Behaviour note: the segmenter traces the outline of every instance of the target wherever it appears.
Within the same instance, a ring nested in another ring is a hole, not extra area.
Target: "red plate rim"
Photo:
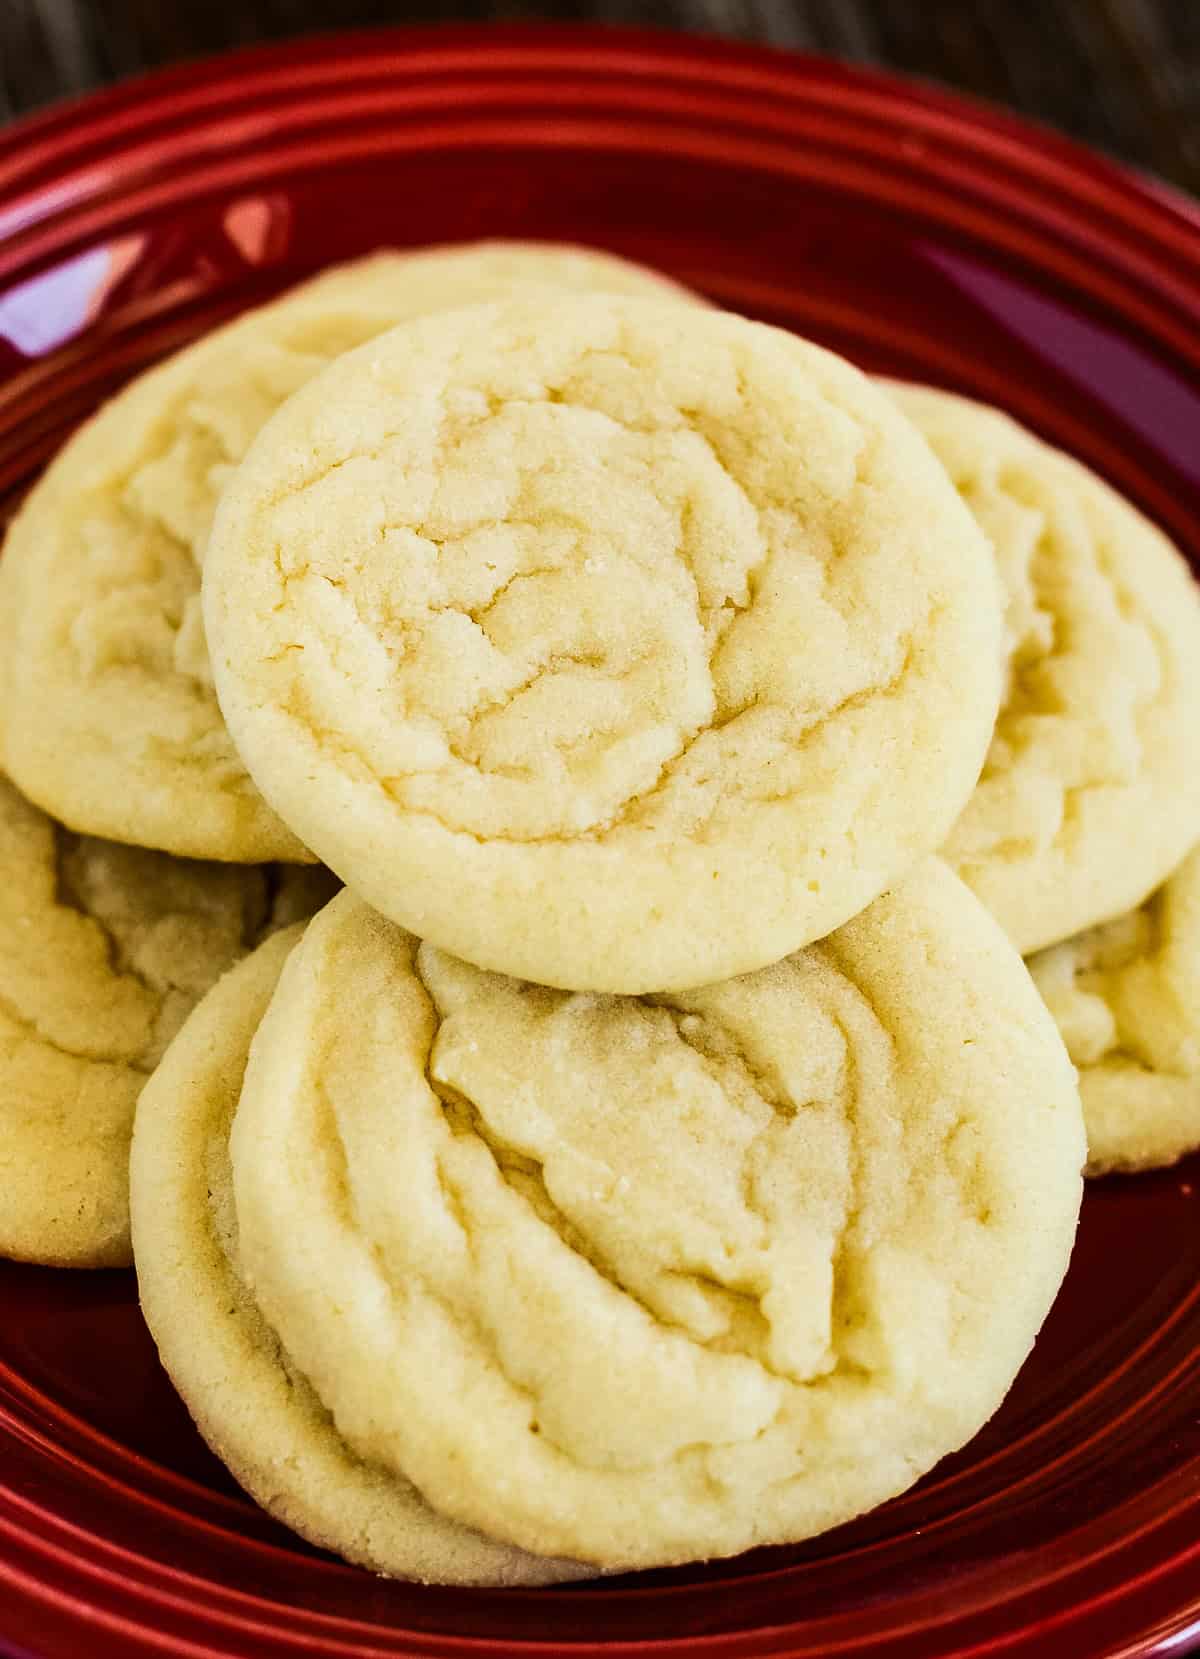
[[[224,173],[201,119],[247,109],[245,135],[278,143],[299,128],[338,125],[346,113],[337,94],[351,87],[361,100],[373,85],[394,105],[397,77],[404,78],[410,108],[414,79],[460,74],[500,112],[520,93],[523,74],[570,75],[546,105],[547,88],[539,83],[533,92],[551,112],[586,102],[586,85],[621,78],[623,112],[634,126],[633,86],[684,94],[679,113],[703,115],[706,131],[714,114],[761,137],[802,137],[807,121],[825,119],[825,138],[853,111],[838,141],[880,158],[869,140],[879,127],[906,129],[900,155],[887,157],[893,172],[950,181],[964,152],[1012,202],[1091,248],[1107,250],[1117,268],[1146,275],[1164,296],[1174,294],[1189,311],[1200,301],[1200,205],[1179,191],[1031,121],[936,85],[813,55],[701,36],[584,25],[486,25],[321,33],[278,45],[250,47],[154,72],[19,119],[0,134],[0,239],[6,254],[16,240],[26,258],[32,227],[108,194],[109,187],[161,159],[165,147],[182,162],[188,179],[217,180]],[[522,135],[534,142],[554,143],[553,120]],[[189,136],[164,130],[183,114],[198,119]],[[1163,270],[1151,256],[1172,253],[1182,268]],[[444,95],[421,110],[423,120],[448,102]],[[51,170],[57,183],[47,200],[44,176]],[[473,120],[475,113],[457,108],[456,121]]]

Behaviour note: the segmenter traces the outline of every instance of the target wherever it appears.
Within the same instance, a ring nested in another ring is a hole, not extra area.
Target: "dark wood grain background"
[[[0,0],[0,120],[143,70],[239,44],[288,37],[315,30],[406,22],[552,19],[651,24],[799,47],[928,77],[1023,111],[1200,194],[1200,0],[541,0],[461,0],[443,5],[423,0]]]

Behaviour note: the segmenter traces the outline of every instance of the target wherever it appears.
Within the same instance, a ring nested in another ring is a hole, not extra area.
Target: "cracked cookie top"
[[[1089,1171],[1134,1170],[1170,1164],[1200,1145],[1200,852],[1198,848],[1141,907],[1031,957],[1028,968],[1057,1022],[1079,1074],[1089,1145]]]
[[[562,987],[637,992],[708,982],[769,963],[842,923],[944,837],[977,777],[998,701],[999,614],[987,546],[924,445],[884,396],[841,360],[781,332],[715,312],[605,297],[484,306],[410,324],[339,360],[264,429],[222,503],[206,564],[203,597],[218,692],[233,734],[263,794],[303,840],[393,919],[479,965]]]
[[[221,974],[274,928],[311,914],[337,887],[327,871],[317,868],[207,864],[72,834],[25,801],[11,784],[0,778],[0,1131],[0,1254],[70,1265],[118,1265],[129,1261],[127,1170],[129,1140],[137,1094],[188,1013]]]
[[[620,1569],[683,1561],[811,1535],[886,1499],[964,1441],[996,1407],[1028,1350],[1065,1269],[1078,1208],[1084,1139],[1072,1069],[1050,1018],[1001,931],[945,867],[933,861],[829,939],[758,973],[703,990],[637,999],[552,990],[481,971],[413,938],[346,893],[322,911],[288,961],[246,1067],[230,1143],[239,1261],[255,1305],[354,1457],[416,1487],[438,1513],[524,1550]]]
[[[1200,768],[1195,763],[1195,735],[1200,726],[1200,593],[1181,555],[1155,527],[1092,473],[1031,435],[1002,413],[938,391],[893,385],[888,388],[931,444],[994,546],[1008,605],[1006,692],[981,781],[946,845],[945,855],[991,909],[1023,953],[1037,950],[1138,905],[1177,865],[1200,834]]]
[[[216,500],[260,427],[282,402],[337,355],[413,314],[501,294],[531,282],[569,289],[603,287],[693,298],[663,278],[611,256],[565,247],[483,243],[411,254],[387,253],[332,271],[201,340],[130,384],[63,448],[13,523],[0,564],[0,683],[7,771],[31,799],[81,831],[197,857],[251,861],[310,857],[261,800],[229,739],[214,695],[200,608],[200,573]]]

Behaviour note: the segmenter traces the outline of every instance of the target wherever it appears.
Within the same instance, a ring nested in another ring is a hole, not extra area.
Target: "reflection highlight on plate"
[[[0,337],[28,359],[39,358],[69,342],[101,315],[112,292],[140,259],[148,238],[140,232],[89,250],[47,270],[0,295]]]

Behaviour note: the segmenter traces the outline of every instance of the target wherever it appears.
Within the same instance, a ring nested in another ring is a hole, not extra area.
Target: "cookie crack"
[[[693,538],[695,499],[685,492],[680,502],[674,558],[688,577],[696,623],[707,635],[707,670],[711,687],[716,655],[737,619],[753,611],[774,549],[762,523],[768,509],[796,518],[797,504],[758,481],[750,489],[723,458],[710,429],[718,418],[682,404],[677,411],[691,436],[703,445],[718,473],[756,516],[758,555],[739,575],[745,591],[708,604],[699,594]],[[624,827],[651,829],[647,820],[705,733],[727,726],[762,701],[757,696],[736,710],[719,706],[713,718],[682,732],[676,751],[661,762],[652,781],[628,793],[616,809],[582,829],[523,834],[482,832],[425,803],[403,810],[480,844],[564,845],[605,837]],[[575,364],[561,386],[546,386],[523,398],[491,399],[486,412],[459,417],[454,431],[446,430],[453,416],[441,405],[436,447],[441,456],[456,455],[465,435],[509,405],[562,404],[603,415],[620,433],[643,437],[660,429],[617,417],[570,392],[579,367]],[[832,707],[812,716],[807,736],[860,705],[896,693],[912,664],[912,636],[908,637],[900,669],[883,681],[862,686]],[[372,776],[374,771],[362,744],[340,738],[308,708],[288,698],[292,718],[346,763]],[[339,468],[354,462],[379,462],[399,432],[385,429],[373,442],[312,472],[300,487],[301,495],[318,488]],[[834,507],[863,487],[871,455],[876,445],[839,398],[823,387],[828,402],[854,421],[859,440],[855,449],[853,478],[830,505]],[[478,703],[468,716],[469,724],[509,705],[561,661],[580,661],[573,653],[555,657],[524,676],[517,686]],[[515,572],[484,605],[447,604],[429,607],[433,612],[452,611],[481,626],[500,597],[525,575],[556,574],[567,566],[559,565],[544,571]],[[485,768],[472,758],[462,737],[451,738],[445,719],[437,719],[454,762],[477,771],[481,775],[529,776],[530,767]],[[526,524],[534,521],[520,515],[520,494],[530,486],[528,468],[520,479],[517,502],[497,520],[486,516],[469,527],[476,531],[496,522]],[[742,789],[743,797],[762,805],[793,800],[804,791],[798,788],[775,791]],[[393,800],[401,799],[407,781],[427,774],[405,771],[375,778]],[[285,571],[282,545],[275,543],[276,574],[284,585],[306,574],[310,566]],[[578,535],[590,528],[559,512],[551,518]],[[708,826],[721,805],[714,801],[694,827],[697,832]],[[424,535],[422,514],[416,513],[408,525],[392,524]],[[744,399],[746,370],[736,352],[734,363]],[[454,777],[445,766],[431,771],[449,789]],[[264,513],[279,505],[290,491],[281,491],[264,504]],[[359,623],[373,636],[379,632],[354,604]],[[555,742],[554,752],[563,759],[570,745]],[[584,657],[583,666],[605,667],[602,654],[593,662]],[[836,562],[846,550],[835,546],[829,562]],[[610,348],[628,357],[630,343]],[[922,626],[929,627],[936,611],[932,607]]]
[[[43,1029],[37,1019],[24,1014],[4,993],[0,991],[0,1013],[24,1034],[39,1045],[67,1058],[86,1063],[110,1065],[133,1071],[142,1076],[148,1076],[154,1068],[141,1058],[101,1051],[82,1050],[65,1045]]]
[[[994,485],[1009,504],[1026,511],[1034,504],[1044,520],[1029,564],[1037,603],[1052,624],[1051,644],[1021,657],[1023,641],[1016,643],[1009,665],[1013,682],[997,721],[993,747],[981,773],[981,782],[1010,773],[1014,766],[1011,757],[998,762],[993,758],[995,739],[999,738],[1013,755],[1028,750],[1031,741],[1020,734],[1020,722],[1033,716],[1078,716],[1079,710],[1050,705],[1034,681],[1050,663],[1073,659],[1078,649],[1070,642],[1074,628],[1068,604],[1046,597],[1056,586],[1046,573],[1056,571],[1058,563],[1055,547],[1057,532],[1050,510],[1039,500],[1034,502],[1001,476]],[[1159,693],[1130,698],[1128,703],[1144,754],[1144,724],[1164,703],[1168,694],[1170,652],[1152,618],[1143,613],[1116,570],[1103,538],[1088,524],[1088,549],[1096,571],[1103,579],[1123,623],[1136,628],[1151,644],[1159,669]],[[1062,810],[1059,825],[1047,846],[1062,848],[1079,813],[1081,797],[1094,790],[1113,786],[1113,778],[1097,772],[1076,782],[1061,785]],[[1042,842],[1036,835],[1008,836],[992,843],[988,857],[1031,854]]]
[[[370,1254],[381,1283],[393,1301],[405,1299],[403,1287],[397,1285],[383,1249],[364,1224],[358,1210],[350,1170],[349,1158],[335,1107],[322,1078],[322,1066],[311,1068],[309,1077],[317,1098],[319,1119],[326,1133],[321,1137],[329,1164],[329,1189],[333,1208],[343,1227],[362,1242]],[[466,1326],[477,1346],[494,1366],[514,1393],[527,1401],[534,1416],[539,1402],[538,1395],[510,1374],[492,1336],[474,1313],[431,1281],[427,1275],[414,1269],[411,1276],[420,1283],[423,1293],[437,1303],[449,1321],[457,1327]],[[463,1225],[464,1242],[473,1259],[477,1259],[477,1241],[474,1227]],[[469,1223],[460,1194],[455,1191],[452,1213]],[[442,1192],[452,1185],[447,1171],[438,1163],[437,1178]],[[425,1077],[433,1090],[426,1062]]]
[[[108,964],[115,977],[131,979],[150,996],[159,1002],[172,992],[187,992],[187,987],[168,977],[159,982],[150,978],[137,965],[125,940],[98,912],[90,908],[71,869],[71,858],[81,856],[85,839],[56,824],[54,828],[54,865],[55,881],[54,902],[58,907],[73,911],[94,927],[105,945]],[[243,894],[239,930],[239,948],[244,953],[260,942],[282,882],[282,872],[276,864],[261,865],[265,902],[253,909],[247,901],[250,895]],[[169,857],[146,849],[149,857]]]
[[[794,1119],[798,1109],[796,1102],[774,1085],[764,1070],[753,1063],[728,1026],[718,1025],[721,1048],[715,1053],[713,1047],[705,1047],[700,1039],[706,1026],[718,1024],[689,1009],[683,1009],[663,995],[653,994],[643,1000],[668,1014],[679,1041],[697,1056],[707,1073],[723,1088],[722,1066],[729,1065],[737,1068],[751,1092],[776,1115]]]
[[[661,1277],[684,1281],[718,1295],[731,1311],[736,1306],[759,1332],[762,1340],[752,1345],[731,1342],[729,1328],[706,1339],[688,1325],[661,1311],[624,1279],[606,1253],[562,1210],[548,1189],[543,1159],[512,1145],[494,1129],[475,1102],[457,1088],[434,1075],[432,1044],[424,1062],[424,1082],[442,1107],[445,1122],[454,1136],[476,1139],[486,1147],[500,1175],[555,1235],[617,1293],[636,1305],[656,1327],[680,1334],[690,1343],[712,1353],[740,1355],[780,1381],[795,1383],[798,1379],[772,1365],[766,1348],[769,1323],[762,1311],[761,1295],[724,1280],[707,1268],[684,1264],[660,1269]],[[749,1161],[761,1133],[746,1151],[741,1184],[746,1206],[770,1230],[771,1220],[754,1193]],[[452,1181],[439,1162],[438,1179],[455,1220],[469,1240],[472,1234],[456,1187],[451,1198],[445,1189]],[[718,1068],[694,1042],[681,1038],[695,1052],[719,1086],[724,1085]],[[771,1110],[781,1116],[794,1116],[794,1108],[780,1092],[769,1090],[778,1105]],[[688,1017],[666,1004],[656,1004],[675,1022]],[[735,1059],[750,1076],[758,1075],[750,1062],[739,1052]],[[430,991],[415,964],[414,970],[428,996]]]
[[[83,839],[56,824],[53,829],[55,889],[54,902],[58,907],[72,911],[80,916],[93,927],[104,944],[108,966],[115,977],[131,979],[157,1003],[171,990],[180,988],[172,985],[159,986],[150,981],[131,960],[125,943],[111,926],[88,906],[71,871],[70,864],[72,857],[82,855]]]
[[[559,833],[524,836],[485,834],[457,824],[427,807],[404,809],[412,816],[435,824],[448,834],[465,837],[480,846],[493,845],[533,846],[548,845],[578,845],[596,841],[618,829],[643,827],[634,816],[668,789],[674,769],[683,763],[696,741],[710,731],[721,730],[762,706],[757,698],[731,712],[726,718],[707,726],[664,763],[654,784],[629,797],[618,812],[576,834]],[[915,635],[907,637],[902,665],[884,682],[858,690],[812,720],[807,728],[789,739],[796,748],[815,738],[827,721],[884,696],[897,694],[911,666],[915,648]],[[364,769],[391,798],[414,773],[390,777],[374,776],[358,748],[336,731],[317,720],[311,713],[298,714],[294,698],[284,705],[290,715],[346,760]],[[800,799],[806,791],[803,785],[793,788],[742,794],[742,798],[761,805]],[[690,833],[696,838],[710,824],[720,805],[719,801],[695,821]]]
[[[432,1049],[423,1070],[426,1084],[443,1109],[443,1117],[455,1138],[478,1139],[487,1149],[510,1190],[514,1190],[573,1253],[582,1258],[610,1287],[637,1305],[657,1326],[679,1330],[693,1339],[685,1327],[664,1317],[622,1281],[616,1269],[558,1206],[546,1186],[543,1161],[510,1145],[489,1125],[477,1106],[466,1095],[432,1075]],[[461,1194],[439,1164],[439,1181],[452,1187],[455,1216],[469,1241],[473,1231],[466,1221]]]
[[[846,1206],[833,1248],[830,1323],[830,1340],[834,1358],[833,1374],[850,1369],[869,1375],[868,1369],[847,1355],[845,1341],[847,1310],[853,1305],[853,1293],[849,1282],[854,1253],[853,1246],[863,1209],[864,1159],[860,1140],[859,1103],[860,1075],[851,1034],[844,1022],[831,1011],[829,1015],[843,1042],[843,1062],[839,1091],[841,1108],[848,1126],[849,1170],[849,1191]]]

